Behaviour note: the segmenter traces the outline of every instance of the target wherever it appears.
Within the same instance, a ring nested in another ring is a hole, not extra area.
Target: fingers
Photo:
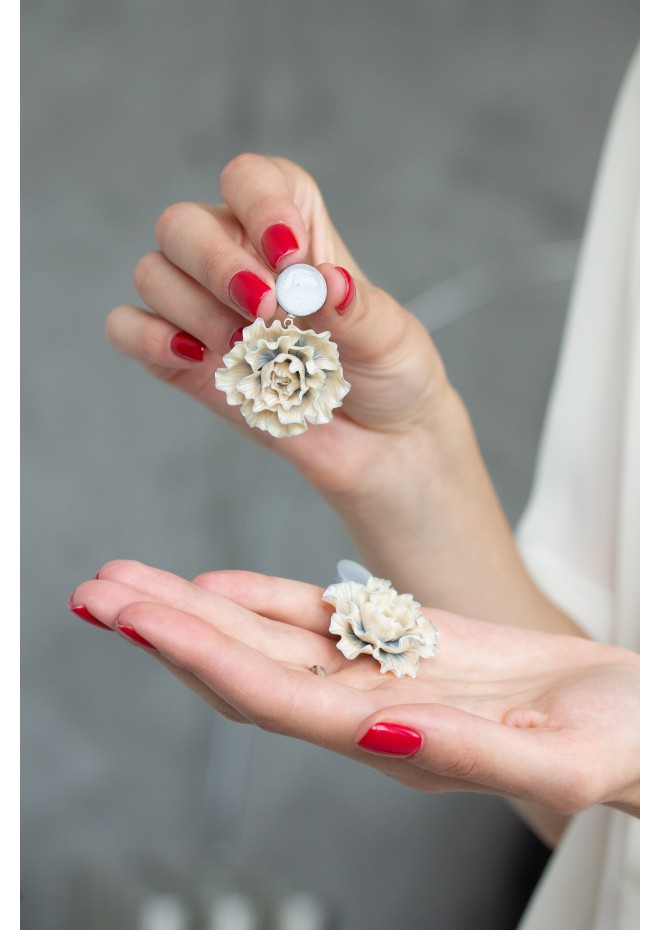
[[[265,260],[272,270],[280,270],[292,263],[305,261],[308,253],[309,237],[305,222],[294,200],[295,187],[300,187],[303,178],[310,190],[315,188],[313,181],[298,167],[280,160],[248,153],[235,158],[223,169],[220,180],[220,188],[224,200],[246,231],[255,249]]]
[[[147,254],[139,261],[134,273],[134,281],[137,292],[147,307],[151,308],[159,317],[168,321],[179,330],[192,334],[213,352],[222,357],[228,350],[232,334],[240,327],[247,325],[245,320],[224,304],[200,284],[171,263],[162,252],[155,251]]]
[[[169,661],[191,673],[246,719],[266,730],[308,740],[344,752],[351,743],[347,737],[367,708],[368,698],[327,678],[319,678],[306,669],[293,669],[273,660],[196,616],[162,604],[143,603],[130,604],[120,612],[118,620],[135,631]]]
[[[217,571],[199,575],[194,580],[194,584],[230,599],[248,610],[280,622],[300,627],[318,635],[327,636],[334,642],[328,631],[332,610],[322,599],[323,589],[311,584],[244,571]]]
[[[187,330],[182,330],[167,320],[136,307],[125,305],[113,309],[106,322],[106,337],[118,351],[143,363],[169,369],[196,370],[207,357],[206,344]]]
[[[159,250],[144,256],[135,269],[135,286],[151,315],[138,307],[122,306],[110,313],[106,328],[110,342],[124,354],[136,359],[161,379],[173,383],[248,433],[239,410],[228,405],[225,397],[214,388],[213,368],[241,337],[244,327],[258,317],[270,321],[278,311],[274,276],[293,262],[305,261],[319,268],[327,284],[327,302],[306,324],[318,332],[329,330],[338,346],[346,379],[352,386],[334,427],[335,435],[348,424],[369,427],[374,433],[400,431],[424,420],[428,409],[437,409],[437,399],[445,385],[444,369],[432,341],[417,319],[386,294],[371,286],[357,267],[333,227],[316,184],[305,171],[287,160],[246,154],[232,161],[221,174],[221,189],[227,203],[219,206],[181,202],[167,208],[155,224]],[[294,461],[299,454],[309,473],[308,436],[298,443],[292,440],[283,451]],[[252,433],[262,445],[276,445],[269,436]]]
[[[273,316],[277,307],[274,289],[274,277],[254,253],[243,246],[243,233],[234,218],[227,216],[225,211],[195,203],[178,203],[167,208],[156,222],[156,237],[163,253],[171,262],[209,291],[222,303],[238,311],[245,319],[253,320],[258,316],[267,320]]]
[[[345,364],[379,361],[389,368],[392,355],[400,356],[407,342],[416,343],[425,331],[392,297],[370,286],[349,255],[331,223],[316,184],[306,172],[289,161],[247,154],[232,160],[221,173],[221,189],[227,205],[216,206],[182,202],[171,205],[160,215],[155,228],[160,251],[147,254],[136,266],[135,281],[139,295],[154,312],[221,355],[225,354],[241,320],[271,319],[277,310],[274,272],[301,261],[316,264],[326,280],[328,295],[324,306],[313,318],[312,326],[318,331],[329,328],[340,346]],[[233,318],[230,309],[241,315]]]
[[[123,354],[136,360],[155,376],[191,395],[215,412],[220,412],[240,430],[245,425],[238,408],[229,408],[224,399],[215,388],[213,374],[219,359],[200,340],[163,319],[136,307],[125,305],[113,310],[106,321],[106,335],[113,346]]]
[[[382,710],[363,721],[356,733],[356,742],[364,751],[400,758],[407,758],[410,764],[445,779],[446,790],[466,790],[485,791],[535,802],[558,813],[570,814],[596,803],[598,791],[589,770],[589,740],[586,736],[581,747],[574,731],[509,726],[444,705],[399,705]]]
[[[231,161],[221,173],[220,187],[226,204],[218,207],[195,203],[177,203],[167,208],[156,222],[156,236],[163,254],[175,265],[213,294],[223,304],[237,310],[249,319],[271,319],[276,309],[273,274],[296,262],[317,263],[324,260],[342,266],[348,265],[349,277],[363,278],[330,221],[318,188],[312,178],[298,166],[286,160],[246,154]]]
[[[276,660],[305,668],[322,663],[330,674],[341,666],[341,657],[330,641],[304,629],[280,623],[257,614],[226,597],[167,572],[133,561],[122,561],[107,563],[99,573],[97,578],[78,587],[71,596],[76,605],[83,605],[92,616],[111,628],[116,628],[122,611],[130,605],[150,601],[193,614]]]

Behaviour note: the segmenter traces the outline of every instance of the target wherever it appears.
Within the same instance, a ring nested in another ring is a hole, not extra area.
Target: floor
[[[234,155],[249,150],[285,155],[304,165],[318,180],[337,225],[368,275],[416,311],[434,335],[452,378],[464,396],[508,515],[514,524],[524,506],[598,155],[617,88],[638,38],[638,10],[624,0],[499,1],[449,0],[221,1],[141,0],[135,3],[26,0],[22,7],[23,102],[23,371],[22,816],[23,930],[163,930],[193,926],[186,902],[194,901],[200,930],[259,925],[237,916],[241,899],[280,908],[279,926],[436,930],[505,930],[513,928],[546,856],[501,800],[460,795],[422,796],[321,750],[219,720],[142,652],[73,618],[65,608],[69,591],[111,557],[133,557],[189,577],[213,567],[241,567],[326,583],[338,558],[352,555],[337,518],[296,475],[113,351],[104,339],[104,319],[111,306],[133,299],[132,268],[153,245],[153,222],[168,202],[216,198],[219,169]],[[255,517],[267,492],[279,527],[295,535],[313,519],[320,544],[289,555]]]

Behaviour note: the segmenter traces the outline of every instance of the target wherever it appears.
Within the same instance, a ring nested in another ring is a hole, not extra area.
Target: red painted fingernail
[[[361,748],[371,752],[388,755],[407,756],[411,755],[418,751],[422,743],[422,735],[414,729],[406,726],[390,723],[378,723],[371,727],[358,743]]]
[[[229,341],[229,345],[230,351],[236,343],[242,340],[243,332],[246,327],[240,327],[234,331],[230,337]]]
[[[105,629],[110,629],[107,625],[103,623],[93,616],[84,605],[75,605],[69,604],[70,611],[80,618],[92,625]]]
[[[203,361],[206,346],[200,341],[193,336],[185,332],[176,332],[170,342],[170,347],[173,353],[178,356],[187,360],[196,361]]]
[[[248,271],[240,271],[233,276],[229,285],[229,295],[232,301],[241,309],[255,319],[263,296],[272,289],[256,275]]]
[[[266,229],[262,237],[262,249],[267,260],[271,265],[275,269],[280,261],[285,257],[298,249],[298,243],[291,229],[286,225],[282,223],[278,223],[270,226]]]
[[[347,270],[339,266],[336,266],[336,270],[340,272],[344,278],[346,283],[346,293],[341,303],[336,306],[336,311],[341,314],[345,312],[355,296],[355,283],[353,278]]]
[[[138,633],[135,629],[130,626],[117,624],[116,629],[123,635],[137,644],[150,649],[156,651],[156,647]]]

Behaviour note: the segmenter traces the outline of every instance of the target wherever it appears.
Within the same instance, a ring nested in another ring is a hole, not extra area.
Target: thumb
[[[362,722],[355,735],[356,746],[366,752],[407,759],[410,763],[443,779],[443,790],[487,791],[491,793],[533,801],[557,813],[570,814],[591,805],[594,792],[588,768],[588,747],[577,744],[574,732],[539,727],[519,728],[494,721],[445,705],[403,705],[382,709]]]
[[[408,345],[417,354],[426,340],[435,357],[430,338],[419,321],[390,295],[372,285],[362,276],[358,277],[342,266],[324,263],[317,266],[327,284],[327,297],[324,305],[315,316],[314,326],[317,331],[326,328],[330,330],[341,351],[343,361],[349,365],[381,365],[389,367],[389,362],[393,356],[399,357]]]

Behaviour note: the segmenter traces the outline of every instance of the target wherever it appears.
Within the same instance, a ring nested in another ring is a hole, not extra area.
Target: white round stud
[[[321,273],[315,267],[300,263],[287,267],[278,277],[276,281],[276,296],[279,306],[288,314],[292,316],[304,316],[312,314],[321,308],[325,302],[327,295],[327,285]]]

